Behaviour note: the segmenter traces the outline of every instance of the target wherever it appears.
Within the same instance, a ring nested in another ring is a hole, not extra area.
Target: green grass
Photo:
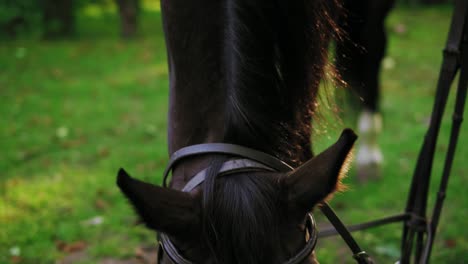
[[[154,235],[140,227],[134,227],[135,216],[115,186],[115,175],[119,167],[126,167],[135,174],[149,181],[158,182],[167,157],[166,136],[167,91],[168,83],[164,44],[159,13],[149,13],[144,16],[141,38],[135,41],[120,41],[117,30],[107,25],[118,25],[115,17],[106,17],[99,19],[84,17],[80,20],[82,31],[75,40],[52,42],[21,40],[7,43],[0,48],[0,94],[2,98],[0,126],[0,144],[2,151],[0,158],[1,177],[0,216],[0,264],[10,260],[8,249],[18,246],[21,250],[22,263],[51,263],[63,256],[54,246],[57,241],[73,242],[83,240],[88,244],[89,251],[92,256],[124,256],[133,255],[135,247],[141,243],[154,243]],[[86,220],[96,216],[104,216],[103,225],[87,227],[81,223]],[[100,27],[104,34],[100,35],[93,31]]]
[[[0,106],[0,231],[0,263],[8,263],[12,260],[9,250],[14,247],[21,249],[21,263],[52,263],[66,255],[55,246],[60,241],[67,243],[86,241],[89,258],[84,262],[97,263],[101,258],[112,256],[122,258],[133,256],[136,246],[155,244],[154,234],[135,224],[136,218],[126,201],[115,186],[115,173],[119,167],[124,167],[134,175],[150,182],[159,183],[167,157],[166,128],[168,86],[166,58],[159,12],[148,12],[143,16],[141,37],[134,41],[122,41],[118,38],[117,19],[113,14],[79,17],[77,38],[69,41],[48,42],[31,39],[4,42],[0,47],[0,96],[3,100]],[[383,106],[385,129],[380,140],[386,158],[381,181],[362,186],[357,185],[352,171],[346,180],[351,190],[337,195],[332,204],[346,223],[355,223],[403,211],[411,176],[430,114],[441,57],[451,11],[446,7],[419,9],[398,9],[389,17],[388,26],[392,28],[401,23],[408,27],[405,34],[392,33],[390,37],[389,56],[395,61],[395,68],[383,71]],[[463,125],[446,202],[433,255],[433,263],[465,263],[468,259],[468,231],[464,228],[466,223],[468,198],[465,192],[468,171],[463,162],[468,155],[467,125]],[[356,234],[358,241],[380,262],[386,263],[397,259],[401,225],[398,224]],[[340,238],[321,240],[317,249],[319,259],[324,263],[353,263],[350,255]],[[321,131],[315,140],[318,151],[337,137],[341,128],[354,119],[344,116],[343,122],[325,121],[318,126]],[[443,124],[434,171],[434,184],[430,187],[435,191],[442,164],[442,152],[448,147],[445,140],[449,132],[450,109]],[[101,225],[87,226],[85,221],[100,215],[104,220]]]

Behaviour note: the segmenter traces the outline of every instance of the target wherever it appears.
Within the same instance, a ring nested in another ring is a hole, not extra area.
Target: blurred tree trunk
[[[137,32],[138,22],[138,17],[140,10],[139,0],[115,0],[118,7],[120,16],[121,24],[121,33],[122,37],[127,39],[135,37]]]
[[[42,3],[43,34],[45,38],[50,38],[69,37],[75,34],[75,22],[74,5],[73,0],[43,0]]]
[[[439,4],[452,2],[448,0],[420,0],[419,2],[422,4]]]
[[[9,20],[1,26],[2,33],[11,38],[15,38],[20,30],[27,27],[27,23],[26,19],[22,16],[21,15],[17,15]]]
[[[449,3],[453,3],[453,0],[404,0],[403,2],[410,4],[417,5],[425,5],[436,4]]]

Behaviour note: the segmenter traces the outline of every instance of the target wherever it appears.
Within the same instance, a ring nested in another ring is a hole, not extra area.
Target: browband
[[[163,186],[167,188],[167,180],[170,172],[174,164],[181,159],[186,157],[198,155],[214,153],[221,154],[227,154],[234,155],[253,160],[259,162],[272,168],[278,171],[289,171],[293,169],[291,166],[275,157],[260,151],[238,145],[222,143],[208,143],[202,144],[193,145],[186,147],[180,149],[172,154],[163,175]]]
[[[222,176],[227,174],[244,172],[251,171],[259,171],[263,170],[270,171],[275,171],[269,167],[255,161],[247,159],[237,159],[235,160],[230,160],[223,163],[219,171],[217,176]],[[184,192],[189,192],[202,183],[205,179],[208,168],[206,168],[198,173],[188,181],[182,190]]]

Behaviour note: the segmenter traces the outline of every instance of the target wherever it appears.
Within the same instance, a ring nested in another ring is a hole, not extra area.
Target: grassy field
[[[28,39],[4,42],[0,46],[0,150],[0,263],[55,263],[81,251],[80,263],[98,263],[106,258],[131,259],[139,247],[155,244],[154,234],[135,224],[136,218],[128,204],[115,186],[115,172],[122,166],[138,178],[159,184],[167,157],[166,124],[168,86],[165,50],[159,12],[145,12],[142,22],[141,37],[134,41],[119,41],[117,29],[108,25],[117,25],[117,19],[112,13],[98,16],[80,15],[78,23],[78,37],[74,40],[49,42]],[[397,9],[387,22],[391,32],[389,52],[383,77],[383,110],[385,129],[380,140],[385,156],[382,180],[359,187],[352,171],[346,181],[350,187],[347,192],[337,195],[332,203],[347,224],[355,223],[403,211],[415,161],[427,127],[451,11],[447,6],[421,9]],[[468,263],[468,232],[466,226],[468,197],[465,186],[468,182],[468,169],[464,161],[468,154],[468,127],[463,124],[451,180],[432,259],[434,263]],[[399,256],[400,224],[355,234],[358,240],[380,263],[394,262]],[[319,259],[324,263],[354,263],[340,238],[320,240],[317,250]],[[341,129],[352,122],[353,118],[343,114],[342,121],[323,120],[317,125],[316,150],[322,149],[339,135]],[[446,138],[449,133],[450,109],[446,114],[439,143],[431,189],[435,193],[442,165],[443,153],[447,148]],[[448,104],[453,106],[453,96]]]

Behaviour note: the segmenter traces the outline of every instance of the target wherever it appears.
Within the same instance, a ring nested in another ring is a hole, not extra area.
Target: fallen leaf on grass
[[[14,264],[21,263],[22,259],[20,256],[12,256],[11,259],[11,263]]]
[[[107,209],[109,206],[108,202],[104,201],[106,200],[101,199],[97,198],[99,199],[96,199],[94,205],[96,209],[103,210]]]
[[[43,127],[47,127],[51,125],[52,123],[52,119],[50,116],[44,115],[35,115],[31,117],[32,118],[28,121],[28,125],[34,127],[40,126]]]
[[[402,23],[397,23],[399,24],[395,25],[393,29],[395,33],[399,34],[397,35],[402,35],[406,33],[407,31],[407,27],[406,25]]]
[[[78,241],[70,243],[67,243],[63,241],[59,240],[57,241],[56,242],[56,248],[60,251],[66,253],[72,253],[82,251],[87,247],[87,243],[84,241]]]
[[[137,247],[135,250],[135,254],[136,258],[140,260],[143,263],[156,263],[157,257],[157,247],[151,246],[146,246],[144,247]]]
[[[445,247],[450,248],[455,248],[457,245],[457,243],[455,239],[447,239],[443,241],[445,242],[444,243]]]
[[[58,68],[53,68],[50,72],[53,77],[57,79],[58,79],[64,76],[64,73],[62,69]]]
[[[86,251],[84,250],[82,251],[70,253],[63,258],[64,259],[58,260],[54,263],[57,264],[65,264],[84,263],[89,263],[89,261],[85,261],[89,259],[89,257]]]
[[[41,163],[44,167],[48,167],[52,164],[52,160],[49,158],[46,158],[42,159]]]
[[[136,218],[131,224],[135,226],[142,225],[146,223],[140,218]]]
[[[139,173],[143,173],[151,171],[153,171],[157,168],[157,164],[153,161],[149,161],[151,162],[148,162],[137,164],[137,168],[136,169]]]
[[[81,138],[69,140],[64,140],[61,144],[62,147],[66,149],[69,149],[78,147],[86,143],[87,141],[87,139],[83,137],[81,137]]]
[[[109,156],[110,152],[108,148],[106,147],[101,147],[100,149],[99,147],[98,153],[99,157],[104,158],[108,156]]]
[[[37,149],[28,149],[20,151],[16,153],[16,157],[18,161],[28,161],[33,159],[37,157],[42,153],[36,148]]]
[[[104,258],[98,263],[103,264],[145,264],[135,259],[122,259],[108,258]],[[155,261],[154,263],[156,263]]]
[[[335,208],[338,209],[344,209],[346,208],[346,204],[342,202],[336,202],[334,205]]]

